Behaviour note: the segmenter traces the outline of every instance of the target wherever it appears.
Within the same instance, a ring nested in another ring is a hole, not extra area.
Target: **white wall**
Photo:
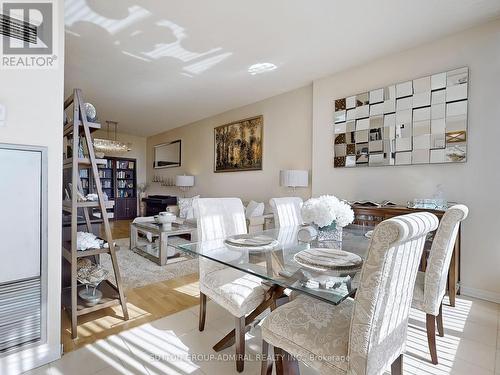
[[[357,68],[314,81],[313,94],[313,195],[332,193],[346,199],[389,199],[403,203],[414,198],[431,197],[437,184],[442,184],[448,200],[461,202],[469,206],[470,214],[463,226],[461,272],[462,292],[500,302],[500,241],[499,237],[500,179],[499,173],[500,159],[500,20],[460,33],[414,49],[383,58]],[[333,168],[333,136],[332,130],[333,100],[395,83],[464,66],[470,67],[468,143],[468,161],[464,164],[377,167],[357,169]]]
[[[7,118],[6,127],[0,127],[0,142],[5,143],[46,146],[48,150],[48,310],[48,340],[46,344],[14,354],[0,358],[0,374],[15,374],[54,360],[60,357],[60,301],[61,231],[62,147],[62,119],[64,54],[63,15],[63,7],[59,5],[56,20],[59,41],[57,54],[59,59],[59,68],[55,70],[0,70],[0,102],[7,107]]]
[[[279,170],[284,169],[311,169],[312,86],[308,86],[239,108],[147,138],[147,150],[148,182],[155,174],[166,177],[184,173],[195,175],[195,186],[188,195],[200,194],[205,197],[237,196],[245,201],[250,199],[267,202],[272,196],[297,195],[306,198],[310,196],[310,188],[299,188],[294,192],[279,186]],[[256,115],[264,115],[263,156],[263,171],[257,171],[214,173],[214,127]],[[182,139],[182,164],[180,168],[153,169],[153,146],[178,139]],[[158,184],[152,184],[148,190],[148,194],[179,194],[179,189],[163,187]]]

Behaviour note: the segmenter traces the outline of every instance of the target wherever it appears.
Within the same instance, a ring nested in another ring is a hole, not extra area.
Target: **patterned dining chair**
[[[436,321],[439,335],[444,337],[444,332],[442,312],[442,303],[446,290],[448,272],[460,224],[468,215],[468,208],[464,205],[454,205],[447,210],[442,217],[438,228],[433,240],[425,272],[418,272],[413,297],[412,307],[422,311],[426,313],[426,327],[428,343],[432,364],[438,364],[437,350],[436,345]]]
[[[282,227],[295,226],[303,224],[301,213],[301,209],[303,204],[303,200],[298,197],[283,197],[279,198],[274,198],[270,199],[269,203],[273,212],[275,227]]]
[[[203,332],[205,324],[207,297],[230,312],[235,318],[236,366],[238,372],[243,371],[244,367],[246,325],[245,324],[245,316],[254,310],[264,299],[267,289],[261,285],[261,279],[205,258],[199,257],[199,273],[200,301],[199,330]],[[225,257],[227,261],[236,262],[249,261],[241,258],[245,252],[226,251],[220,249],[223,244],[221,240],[231,235],[246,234],[247,230],[243,204],[239,198],[199,198],[194,204],[195,216],[197,220],[198,241],[202,242],[200,246],[205,246],[204,251],[212,251],[219,252],[217,259]]]
[[[430,213],[422,212],[388,219],[375,228],[361,272],[358,289],[354,299],[347,299],[336,306],[310,297],[300,296],[291,302],[277,308],[262,323],[263,349],[263,358],[268,358],[267,354],[270,346],[283,350],[324,374],[381,375],[390,364],[392,374],[402,374],[402,355],[405,345],[409,313],[420,259],[427,234],[437,228],[438,220],[436,216]],[[262,374],[271,374],[272,365],[263,359],[262,366]]]

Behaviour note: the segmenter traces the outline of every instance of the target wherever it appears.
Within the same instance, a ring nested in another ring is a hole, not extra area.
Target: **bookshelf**
[[[81,168],[79,172],[82,185],[83,194],[85,195],[89,194],[90,190],[90,173],[89,175],[90,169],[88,168]]]
[[[116,157],[109,157],[104,157],[105,163],[98,165],[98,171],[102,186],[103,193],[107,195],[111,207],[107,209],[109,219],[113,219],[117,220],[124,219],[131,219],[137,217],[137,192],[136,159]],[[87,180],[88,185],[92,184],[90,191],[84,189],[84,193],[95,192],[95,180]],[[100,212],[95,212],[96,216],[100,217]],[[82,184],[85,184],[85,179],[82,178]]]
[[[98,172],[101,182],[103,193],[107,196],[109,201],[114,203],[116,195],[115,192],[115,170],[114,172],[115,165],[115,161],[111,158],[104,158],[105,163],[98,166]],[[111,219],[114,219],[114,208],[107,208],[108,217]],[[93,187],[95,190],[95,181]]]
[[[137,215],[137,190],[136,167],[136,159],[117,158],[115,167],[116,175],[116,192],[115,215],[116,219],[134,219]]]
[[[135,160],[118,160],[116,163],[116,174],[117,196],[119,198],[135,198],[136,192],[136,181],[135,164]]]
[[[61,305],[71,318],[71,337],[75,340],[78,336],[78,317],[121,304],[124,321],[129,319],[127,304],[122,282],[109,222],[106,212],[109,202],[103,191],[101,180],[105,180],[105,174],[110,175],[109,180],[113,179],[113,168],[103,169],[98,168],[103,163],[105,168],[112,165],[107,161],[96,157],[93,145],[92,131],[100,128],[100,124],[88,122],[85,110],[83,97],[80,89],[75,89],[72,95],[64,101],[64,112],[73,113],[72,122],[64,125],[64,142],[66,146],[66,152],[63,158],[63,192],[62,211],[70,216],[70,236],[63,239],[61,248],[63,260],[62,265],[63,275],[69,275],[70,285],[61,290]],[[95,264],[100,263],[99,254],[110,254],[113,269],[114,283],[110,280],[102,280],[97,287],[102,297],[94,303],[89,304],[80,293],[82,286],[78,277],[78,261],[84,258]],[[78,226],[82,212],[87,231],[92,232],[94,229],[91,210],[102,212],[103,238],[107,245],[81,251],[78,250],[77,241]],[[87,193],[97,194],[97,200],[90,201],[81,199],[81,194]],[[85,156],[83,143],[87,144],[87,151]]]

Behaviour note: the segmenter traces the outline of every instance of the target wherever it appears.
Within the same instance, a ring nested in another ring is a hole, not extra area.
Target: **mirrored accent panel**
[[[385,87],[372,89],[365,92],[334,100],[332,111],[332,121],[334,140],[334,167],[354,167],[449,163],[463,162],[467,161],[468,101],[469,73],[467,66],[410,80],[389,85]]]

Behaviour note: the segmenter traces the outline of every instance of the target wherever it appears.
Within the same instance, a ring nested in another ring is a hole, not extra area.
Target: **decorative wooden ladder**
[[[99,175],[98,164],[106,164],[106,159],[97,159],[95,155],[91,133],[100,128],[100,124],[89,122],[86,115],[81,89],[75,89],[73,93],[64,103],[64,110],[67,110],[73,103],[73,121],[64,126],[64,136],[72,137],[72,155],[63,161],[63,169],[72,169],[71,178],[71,200],[63,200],[63,211],[71,213],[71,241],[63,242],[62,251],[63,257],[71,264],[71,286],[62,290],[62,305],[71,316],[71,333],[73,339],[77,338],[77,320],[79,316],[99,310],[121,304],[125,321],[129,319],[125,295],[123,288],[110,226],[106,209],[108,204],[105,200]],[[103,294],[103,298],[96,304],[88,307],[78,295],[77,266],[78,259],[84,257],[91,257],[98,258],[99,255],[105,253],[110,255],[116,282],[116,286],[107,280],[103,281],[98,288]],[[78,213],[79,209],[83,210],[84,217],[88,232],[92,233],[91,215],[88,211],[93,208],[100,209],[103,222],[107,247],[77,251]],[[95,183],[95,189],[98,197],[98,201],[80,201],[78,193],[82,191],[82,185],[80,177],[80,168],[89,168]],[[80,151],[80,137],[85,140],[88,151],[88,157],[82,157]]]

